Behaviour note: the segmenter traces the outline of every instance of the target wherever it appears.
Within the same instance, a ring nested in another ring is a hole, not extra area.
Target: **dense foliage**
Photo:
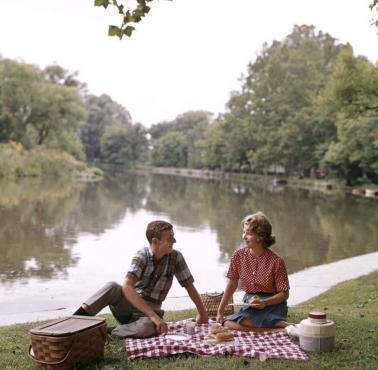
[[[292,32],[283,40],[265,44],[255,59],[249,63],[239,90],[232,92],[225,112],[214,119],[209,111],[190,111],[182,113],[172,120],[157,123],[146,129],[141,123],[133,123],[128,110],[107,95],[96,96],[88,93],[84,84],[77,80],[77,76],[56,65],[49,66],[42,70],[32,65],[0,58],[0,143],[19,142],[24,150],[42,149],[59,151],[88,162],[103,162],[124,166],[143,161],[155,166],[199,168],[242,172],[265,173],[278,171],[287,175],[320,177],[333,176],[343,179],[350,185],[360,182],[378,183],[378,67],[363,57],[355,55],[350,44],[341,44],[327,33],[316,31],[314,26],[303,25],[294,27]]]
[[[51,65],[42,70],[36,66],[0,57],[0,177],[9,177],[54,175],[72,173],[74,168],[81,171],[84,167],[81,161],[85,160],[89,162],[98,161],[127,164],[138,159],[142,155],[147,155],[147,146],[146,131],[141,124],[133,125],[129,111],[106,95],[96,96],[88,94],[84,84],[77,80],[77,74],[69,72],[57,65]]]
[[[211,113],[203,111],[189,111],[176,117],[173,121],[167,122],[163,122],[152,125],[149,131],[151,137],[151,141],[153,145],[151,153],[151,163],[156,166],[191,167],[202,167],[203,164],[199,156],[200,152],[197,149],[198,141],[202,138],[211,118]]]
[[[361,181],[378,183],[378,68],[363,57],[355,56],[349,44],[340,44],[327,33],[317,32],[313,26],[294,26],[293,32],[282,41],[273,41],[271,45],[265,44],[256,59],[248,65],[247,74],[243,78],[240,90],[232,93],[227,105],[227,111],[211,123],[207,120],[192,142],[188,140],[185,128],[178,125],[176,121],[153,126],[150,130],[153,148],[152,164],[162,166],[183,166],[247,172],[265,173],[277,168],[288,175],[324,177],[328,174],[343,178],[349,185]],[[196,160],[185,165],[185,153],[190,142],[196,153]],[[184,134],[185,139],[167,133],[172,131]],[[164,156],[162,146],[166,149]],[[176,160],[171,159],[176,155]]]

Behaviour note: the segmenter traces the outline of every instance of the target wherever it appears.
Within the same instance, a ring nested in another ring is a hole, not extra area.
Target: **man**
[[[143,338],[158,334],[167,333],[168,329],[167,323],[163,319],[164,312],[161,308],[162,303],[166,297],[172,284],[173,276],[175,276],[179,282],[187,291],[198,311],[196,318],[197,323],[208,323],[208,316],[198,292],[193,284],[194,280],[182,254],[178,251],[173,249],[173,245],[176,241],[174,236],[173,227],[170,223],[158,220],[148,224],[146,234],[150,247],[139,250],[134,256],[122,286],[114,282],[108,283],[85,302],[74,314],[79,315],[95,315],[103,308],[108,306],[119,324],[111,331],[112,335],[120,337],[134,337]]]

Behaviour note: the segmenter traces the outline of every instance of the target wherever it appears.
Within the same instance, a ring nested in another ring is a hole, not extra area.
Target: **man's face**
[[[167,230],[162,233],[160,240],[158,238],[157,241],[157,245],[161,253],[166,254],[170,253],[172,251],[173,245],[176,241],[173,230]]]

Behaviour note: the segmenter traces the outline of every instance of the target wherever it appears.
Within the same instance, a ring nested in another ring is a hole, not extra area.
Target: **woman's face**
[[[244,246],[248,248],[250,248],[256,245],[256,240],[257,236],[252,230],[251,231],[247,225],[244,225],[243,230],[242,239],[243,237]]]

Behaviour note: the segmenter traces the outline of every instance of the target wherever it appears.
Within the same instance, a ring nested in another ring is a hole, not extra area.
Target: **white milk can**
[[[335,325],[333,321],[327,319],[325,312],[313,311],[308,314],[308,318],[300,322],[299,327],[299,342],[301,348],[307,351],[327,351],[331,350],[334,346],[335,342]]]

